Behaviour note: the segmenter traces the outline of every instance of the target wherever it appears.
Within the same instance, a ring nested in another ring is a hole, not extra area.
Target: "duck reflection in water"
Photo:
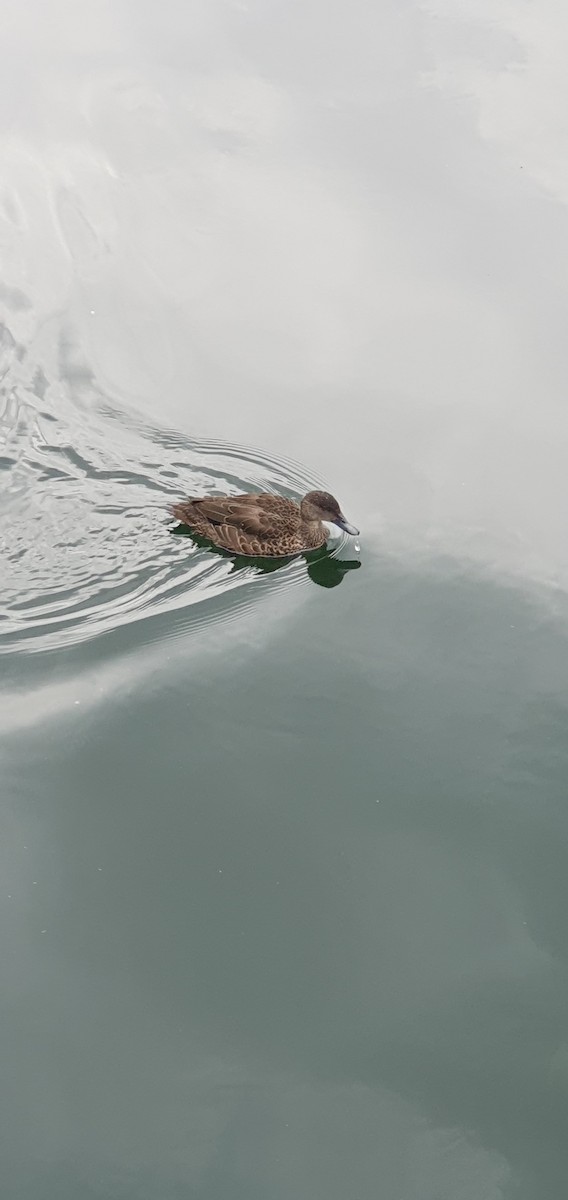
[[[232,559],[233,565],[230,573],[252,567],[260,574],[270,574],[287,566],[297,558],[302,557],[306,560],[307,573],[310,579],[319,586],[327,588],[334,588],[342,582],[347,572],[361,568],[361,561],[357,559],[346,559],[335,557],[336,551],[332,548],[324,547],[311,551],[277,558],[236,555],[220,548],[210,541],[193,532],[185,524],[179,524],[171,530],[173,536],[187,537],[197,546],[224,558]]]

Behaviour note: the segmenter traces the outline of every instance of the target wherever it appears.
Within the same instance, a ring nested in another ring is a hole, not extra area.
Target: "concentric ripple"
[[[79,408],[63,385],[50,385],[37,371],[31,380],[20,374],[18,381],[0,394],[0,531],[3,574],[0,602],[0,653],[37,652],[75,644],[163,612],[184,609],[198,619],[218,618],[252,599],[260,581],[254,567],[236,571],[233,562],[198,548],[189,539],[172,536],[167,510],[168,500],[192,493],[268,490],[285,495],[299,495],[321,481],[310,478],[296,465],[226,444],[201,442],[149,424],[112,404],[100,393]],[[302,562],[292,562],[277,572],[276,585],[284,587],[307,577]]]

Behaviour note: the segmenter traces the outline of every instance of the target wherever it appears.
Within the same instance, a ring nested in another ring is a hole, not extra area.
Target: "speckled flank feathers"
[[[281,496],[266,494],[245,494],[234,496],[213,496],[189,499],[172,505],[170,509],[172,515],[194,532],[232,554],[254,557],[286,557],[317,548],[325,544],[328,533],[322,521],[332,521],[354,533],[347,524],[335,499],[326,492],[311,492],[299,503]]]

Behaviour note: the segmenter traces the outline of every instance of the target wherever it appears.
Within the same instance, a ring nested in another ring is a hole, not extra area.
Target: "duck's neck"
[[[321,523],[321,517],[319,512],[311,502],[304,500],[300,506],[301,516],[304,523],[315,526],[319,526]]]

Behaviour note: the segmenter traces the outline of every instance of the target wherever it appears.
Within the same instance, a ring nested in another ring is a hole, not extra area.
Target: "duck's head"
[[[311,522],[316,521],[325,521],[336,525],[350,535],[355,536],[359,534],[359,530],[348,522],[343,514],[337,501],[330,493],[319,491],[313,491],[304,496],[300,505],[302,517],[305,521]]]

